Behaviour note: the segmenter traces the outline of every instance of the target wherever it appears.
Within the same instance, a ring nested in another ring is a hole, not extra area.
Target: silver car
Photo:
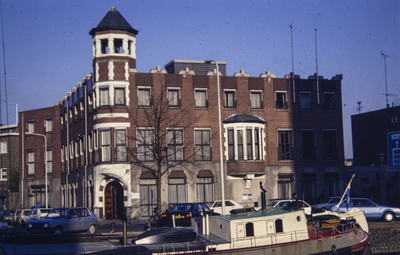
[[[336,212],[347,212],[354,207],[356,207],[363,211],[367,219],[378,219],[382,218],[385,222],[390,222],[397,218],[400,218],[400,208],[393,207],[387,206],[380,206],[375,203],[369,199],[365,198],[351,198],[349,203],[347,203],[347,199],[343,199],[338,208],[338,202],[330,208],[331,211]]]
[[[44,219],[32,221],[28,223],[27,230],[30,233],[49,233],[60,234],[66,232],[75,232],[86,231],[92,234],[95,233],[98,226],[98,219],[90,209],[85,207],[77,207],[75,208],[62,208],[52,209]]]

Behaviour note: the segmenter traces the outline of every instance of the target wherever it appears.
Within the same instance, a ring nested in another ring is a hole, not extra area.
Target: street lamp
[[[219,119],[218,123],[219,127],[219,132],[220,152],[220,162],[221,182],[221,191],[222,215],[226,214],[225,213],[225,205],[224,184],[224,177],[223,156],[223,151],[222,132],[221,123],[222,125],[221,116],[221,111],[220,94],[220,90],[219,71],[219,67],[217,61],[211,60],[206,60],[205,62],[210,64],[215,63],[216,67],[217,77],[217,87],[218,93],[217,91],[218,99],[218,115]]]
[[[45,174],[45,207],[47,210],[48,206],[48,194],[47,177],[47,139],[45,135],[41,134],[25,132],[26,135],[42,136],[44,138],[45,144],[44,158]]]

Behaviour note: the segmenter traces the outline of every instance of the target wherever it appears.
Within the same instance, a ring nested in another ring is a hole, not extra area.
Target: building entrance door
[[[123,189],[120,183],[116,181],[111,181],[113,182],[108,183],[106,187],[105,188],[105,193],[104,195],[105,199],[104,208],[105,214],[105,218],[106,220],[119,218],[119,213],[122,213],[124,210],[124,204]]]

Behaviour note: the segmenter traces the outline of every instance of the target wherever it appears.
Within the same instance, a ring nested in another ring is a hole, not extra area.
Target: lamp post
[[[206,60],[205,62],[210,64],[215,63],[216,67],[217,77],[217,87],[218,93],[217,91],[218,101],[218,112],[219,122],[218,120],[219,132],[220,152],[220,162],[221,182],[221,197],[222,211],[222,215],[225,215],[225,205],[224,184],[224,174],[223,155],[223,151],[222,132],[221,123],[222,125],[221,116],[221,111],[220,94],[220,90],[219,71],[219,67],[217,61],[211,60]]]
[[[45,175],[45,207],[47,210],[48,206],[48,194],[47,177],[47,139],[45,135],[41,134],[25,132],[26,135],[42,136],[44,138],[45,146],[44,157]]]

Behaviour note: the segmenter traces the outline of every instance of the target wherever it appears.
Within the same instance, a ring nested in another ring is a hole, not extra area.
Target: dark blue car
[[[171,207],[162,213],[156,224],[157,227],[168,226],[173,226],[173,216],[175,219],[175,226],[187,226],[185,227],[191,226],[191,219],[197,217],[207,214],[212,215],[221,215],[218,213],[216,213],[209,209],[209,207],[203,203],[178,203],[170,206]]]

